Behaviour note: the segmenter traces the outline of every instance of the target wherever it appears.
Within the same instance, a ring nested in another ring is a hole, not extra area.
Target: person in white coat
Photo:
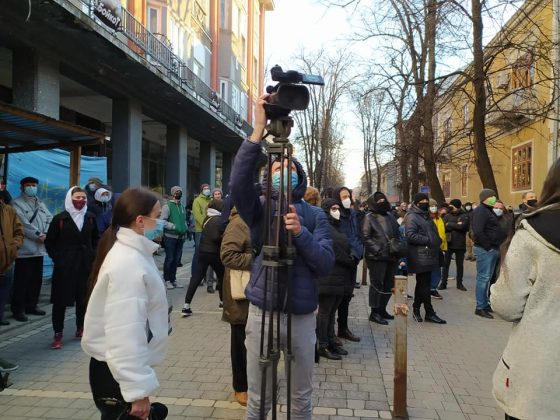
[[[502,265],[499,279],[491,288],[491,306],[494,312],[507,321],[513,322],[513,328],[507,344],[493,376],[493,394],[499,406],[505,411],[506,419],[534,419],[539,420],[560,419],[560,314],[558,303],[560,299],[560,284],[558,280],[560,269],[560,167],[559,159],[552,167],[543,186],[541,200],[535,208],[521,216],[521,221],[512,239]]]
[[[152,256],[159,246],[152,240],[162,235],[164,220],[158,220],[162,207],[156,195],[144,188],[132,188],[123,192],[113,210],[112,225],[103,235],[98,245],[97,255],[90,279],[91,293],[86,311],[82,347],[85,353],[90,356],[90,384],[94,400],[104,419],[117,418],[122,407],[108,405],[104,403],[108,398],[130,403],[130,415],[143,419],[149,418],[151,407],[149,398],[160,386],[153,367],[164,360],[166,353],[169,327],[168,320],[168,307],[165,287]]]

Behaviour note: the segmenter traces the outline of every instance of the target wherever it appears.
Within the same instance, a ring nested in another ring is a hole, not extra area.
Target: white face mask
[[[438,208],[434,206],[430,207],[429,210],[430,212],[435,214],[436,212],[437,214]]]
[[[465,209],[467,211],[469,211],[473,208],[470,206],[466,206]]]
[[[330,214],[335,220],[339,220],[340,218],[340,211],[338,210],[330,210]]]
[[[341,202],[344,207],[344,208],[349,209],[351,206],[351,199],[349,198],[345,198],[347,199],[341,200]]]
[[[496,215],[497,217],[501,217],[503,214],[503,210],[500,208],[494,208],[493,211]]]

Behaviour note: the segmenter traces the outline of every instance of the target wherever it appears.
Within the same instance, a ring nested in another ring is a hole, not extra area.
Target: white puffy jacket
[[[152,256],[158,245],[130,229],[120,228],[117,234],[117,240],[107,255],[99,272],[98,279],[91,296],[85,317],[84,332],[82,340],[82,347],[85,353],[99,361],[106,361],[113,376],[120,386],[124,399],[129,402],[135,401],[151,395],[156,391],[159,385],[153,366],[163,361],[166,354],[168,335],[168,308],[164,284]]]

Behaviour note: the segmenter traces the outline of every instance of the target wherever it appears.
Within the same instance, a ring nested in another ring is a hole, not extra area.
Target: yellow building
[[[500,198],[507,205],[519,205],[522,193],[533,190],[539,193],[556,151],[552,152],[559,127],[554,123],[555,117],[553,98],[553,64],[556,60],[554,14],[552,0],[535,2],[528,0],[485,48],[485,59],[488,70],[486,127],[487,147],[497,185]],[[473,72],[469,65],[463,74],[451,81],[437,100],[434,120],[436,153],[439,157],[438,173],[446,199],[458,198],[464,201],[477,202],[482,183],[478,175],[474,159],[472,123],[474,104],[474,92],[468,76]]]

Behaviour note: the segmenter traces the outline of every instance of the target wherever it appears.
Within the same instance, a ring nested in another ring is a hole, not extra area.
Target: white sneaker
[[[184,288],[184,285],[183,285],[179,283],[176,282],[172,283],[173,287],[176,288]]]
[[[170,281],[166,281],[166,285],[167,289],[174,289],[175,287]]]

